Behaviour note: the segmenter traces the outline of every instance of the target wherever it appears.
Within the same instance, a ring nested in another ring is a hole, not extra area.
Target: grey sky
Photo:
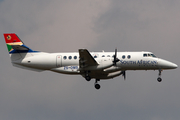
[[[180,83],[178,75],[180,69],[163,71],[162,74],[163,81],[159,84],[156,80],[159,71],[127,71],[127,78],[125,82],[121,76],[108,81],[99,81],[102,87],[99,91],[94,88],[94,80],[88,82],[80,76],[70,76],[46,71],[40,73],[12,67],[2,33],[11,32],[16,32],[25,44],[34,50],[38,50],[48,52],[63,52],[78,51],[79,48],[86,48],[90,51],[112,51],[116,48],[120,51],[151,51],[159,57],[173,62],[179,65],[180,23],[180,2],[177,0],[155,0],[151,1],[145,0],[128,1],[118,0],[80,0],[74,1],[60,0],[62,1],[53,0],[49,1],[45,0],[17,0],[13,1],[9,0],[4,0],[0,2],[0,39],[0,54],[1,58],[0,67],[0,113],[1,119],[16,120],[32,120],[36,119],[41,120],[57,119],[68,120],[72,120],[76,119],[81,120],[117,119],[130,120],[169,120],[180,119],[179,110],[180,112],[180,94],[179,89]]]

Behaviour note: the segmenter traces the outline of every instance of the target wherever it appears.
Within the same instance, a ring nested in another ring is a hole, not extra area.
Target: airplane
[[[50,53],[35,51],[26,46],[15,33],[4,33],[5,40],[11,60],[13,66],[25,69],[39,72],[47,70],[54,72],[71,75],[80,75],[88,81],[95,79],[94,87],[99,90],[101,86],[97,83],[101,80],[111,79],[118,76],[122,75],[126,80],[126,70],[158,70],[159,72],[157,80],[158,82],[162,82],[161,74],[162,70],[173,69],[177,69],[178,65],[163,59],[157,57],[151,52],[146,51],[136,52],[117,52],[117,49],[115,49],[115,52],[90,52],[86,49],[79,49],[78,52],[60,53]]]

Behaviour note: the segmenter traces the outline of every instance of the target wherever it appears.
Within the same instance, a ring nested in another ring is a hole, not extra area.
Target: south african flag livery
[[[20,39],[15,33],[5,33],[4,36],[8,50],[8,51],[10,54],[15,53],[30,52],[36,52],[32,50],[26,46],[24,44]]]

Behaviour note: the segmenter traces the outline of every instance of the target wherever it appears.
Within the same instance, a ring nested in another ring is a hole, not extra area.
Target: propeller
[[[124,78],[125,81],[126,78],[126,72],[125,71],[121,71],[120,76],[121,74]]]
[[[114,61],[113,59],[113,63],[116,67],[116,63],[120,61],[117,57],[117,47],[115,50]]]
[[[115,50],[114,60],[113,61],[113,65],[117,66],[116,65],[116,63],[120,61],[117,57],[117,47]],[[120,75],[121,73],[124,78],[125,81],[126,77],[126,72],[125,71],[121,71]]]

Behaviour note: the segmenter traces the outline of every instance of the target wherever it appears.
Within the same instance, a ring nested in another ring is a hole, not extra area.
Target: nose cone
[[[159,58],[158,64],[159,68],[166,69],[175,69],[179,66],[175,64],[166,60],[160,59]]]

